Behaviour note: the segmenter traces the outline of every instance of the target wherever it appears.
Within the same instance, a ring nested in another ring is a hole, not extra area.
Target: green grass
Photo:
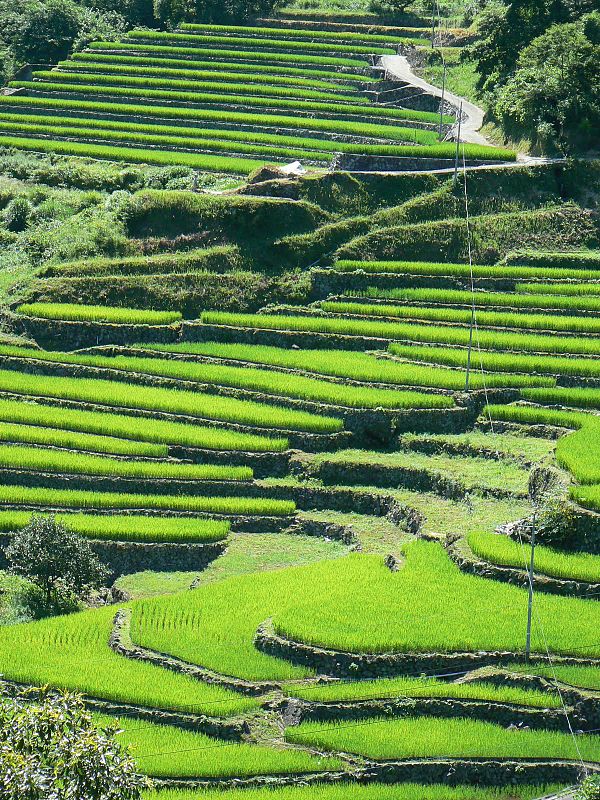
[[[207,543],[221,541],[227,537],[230,527],[229,522],[202,519],[188,518],[151,517],[136,515],[90,515],[75,513],[56,515],[56,519],[70,529],[87,538],[105,540],[136,542],[187,543]],[[31,521],[32,511],[0,511],[0,532],[14,532],[23,528]]]
[[[247,467],[239,467],[180,463],[165,461],[138,461],[106,457],[88,454],[14,445],[0,445],[0,469],[36,471],[69,474],[108,476],[119,478],[135,478],[151,480],[218,481],[245,481],[252,479],[252,470]]]
[[[400,439],[401,446],[411,450],[430,452],[463,453],[473,455],[482,452],[488,457],[494,456],[498,458],[514,459],[526,464],[547,459],[554,454],[556,443],[551,440],[518,434],[484,432],[476,429],[457,434],[403,434]]]
[[[326,433],[336,432],[342,429],[342,422],[338,419],[249,401],[194,392],[143,386],[107,380],[31,375],[10,370],[0,370],[0,391],[21,395],[62,399],[128,409],[152,410],[210,420],[254,426]],[[211,449],[217,449],[222,433],[215,430]],[[233,438],[229,442],[243,444],[243,440]],[[283,449],[280,442],[275,441],[275,449]],[[202,436],[197,436],[197,442],[203,441]],[[212,437],[208,436],[203,440],[210,441]]]
[[[479,326],[533,330],[592,333],[600,333],[600,319],[589,316],[574,316],[510,312],[478,311],[476,315]],[[388,317],[415,320],[430,320],[435,322],[469,324],[471,319],[471,309],[438,308],[433,307],[375,304],[329,301],[324,301],[319,305],[323,311],[338,314],[374,317]]]
[[[528,593],[520,588],[461,573],[437,542],[415,541],[404,546],[405,560],[399,572],[389,572],[382,557],[356,554],[308,566],[226,579],[181,595],[144,601],[135,606],[131,632],[136,642],[233,675],[262,679],[283,679],[306,676],[307,670],[261,653],[252,645],[257,626],[272,617],[276,630],[296,640],[354,652],[440,652],[494,650],[524,651]],[[545,651],[538,620],[542,622],[550,651],[557,653],[580,653],[592,658],[600,650],[596,634],[600,608],[596,602],[556,596],[537,596],[532,644],[534,653]]]
[[[349,682],[344,681],[312,685],[288,684],[285,690],[286,695],[314,702],[350,702],[396,698],[456,698],[472,700],[481,700],[494,703],[506,703],[543,708],[556,708],[560,706],[559,696],[536,690],[527,690],[513,686],[499,686],[482,682],[452,683],[431,678],[396,677],[376,680],[360,680]]]
[[[192,44],[205,44],[212,45],[221,44],[255,48],[279,48],[289,50],[314,51],[347,53],[349,48],[346,44],[324,43],[312,41],[308,43],[304,42],[284,41],[273,36],[269,38],[260,38],[256,36],[226,36],[162,32],[146,30],[134,30],[129,34],[132,38],[145,40],[153,42],[167,41],[175,41],[188,42]],[[352,54],[394,54],[394,49],[387,47],[369,47],[352,44],[351,49]]]
[[[600,582],[600,556],[585,554],[570,554],[557,551],[541,545],[535,549],[535,572],[562,579],[589,582],[593,583]],[[528,567],[529,551],[523,551],[519,543],[505,536],[480,531],[470,533],[467,538],[469,546],[478,557],[495,564],[523,569]]]
[[[142,773],[157,777],[205,777],[209,778],[246,777],[256,775],[318,772],[344,768],[337,758],[320,757],[301,750],[277,748],[243,742],[226,742],[195,731],[187,731],[181,728],[120,717],[117,724],[122,733],[117,735],[118,741],[128,748]],[[103,717],[102,722],[109,722],[111,718]]]
[[[109,258],[99,257],[69,262],[56,263],[44,269],[44,276],[48,275],[71,276],[75,277],[105,275],[159,274],[184,273],[213,268],[219,271],[223,268],[233,267],[236,261],[237,249],[232,246],[223,246],[153,254],[154,255],[125,256]]]
[[[531,375],[569,375],[585,377],[600,377],[600,366],[597,359],[554,356],[522,355],[515,353],[502,353],[477,350],[472,361],[476,368],[492,372],[523,373]],[[389,352],[397,356],[415,361],[445,365],[451,367],[466,368],[468,355],[466,351],[457,348],[428,346],[423,347],[394,344],[389,345]],[[492,375],[486,377],[486,381],[494,379]]]
[[[263,165],[264,161],[206,155],[198,155],[182,152],[172,152],[124,147],[115,147],[83,143],[5,136],[0,133],[0,146],[20,150],[67,155],[81,156],[94,159],[135,163],[165,165],[183,165],[202,170],[246,175]]]
[[[173,68],[173,62],[167,59],[147,59],[148,64],[157,64],[157,66],[139,66],[135,64],[145,59],[110,57],[105,57],[104,62],[99,55],[97,61],[70,60],[59,62],[58,66],[59,70],[111,74],[170,78],[217,82],[221,80],[228,83],[241,83],[264,84],[272,86],[285,86],[290,85],[294,87],[353,92],[359,85],[354,86],[334,81],[341,76],[333,72],[324,72],[325,78],[318,79],[293,75],[278,74],[280,71],[264,74],[259,71],[243,71],[243,68],[227,71],[219,71],[213,62],[200,62],[205,68],[194,68],[191,61],[187,67],[187,62],[176,61],[177,68]],[[297,70],[300,74],[311,75],[312,71]],[[160,66],[166,63],[170,66]]]
[[[334,263],[335,270],[345,272],[353,272],[361,270],[368,273],[379,274],[395,274],[470,277],[471,269],[468,264],[461,264],[403,261],[369,261],[339,260]],[[597,270],[586,270],[582,268],[531,266],[520,264],[502,265],[491,266],[473,265],[473,276],[477,278],[497,278],[521,280],[532,278],[563,280],[571,279],[580,280],[598,280],[600,275]]]
[[[166,446],[115,438],[108,436],[89,434],[41,427],[0,422],[0,441],[4,442],[43,445],[71,450],[78,450],[104,454],[162,458],[167,456],[169,450]]]
[[[545,730],[527,730],[509,729],[487,722],[462,718],[446,719],[422,717],[393,720],[381,718],[368,726],[350,726],[339,723],[324,730],[323,723],[304,723],[297,727],[286,729],[286,740],[323,749],[357,753],[373,759],[398,759],[443,757],[460,758],[549,759],[561,758],[579,761],[580,755],[587,761],[600,762],[600,736],[582,735],[577,737],[577,748],[570,733]]]
[[[505,259],[507,264],[520,263],[536,266],[546,269],[557,267],[555,266],[570,268],[588,267],[596,270],[600,269],[600,250],[576,250],[564,252],[551,252],[539,250],[526,250],[524,251],[518,251],[508,254]]]
[[[552,665],[518,664],[511,664],[507,666],[507,670],[546,677],[553,682],[556,680],[571,686],[599,691],[600,689],[600,668],[591,666]]]
[[[73,364],[81,364],[112,369],[126,373],[143,374],[174,378],[179,380],[244,389],[281,397],[287,397],[348,407],[369,408],[447,408],[453,406],[452,399],[444,396],[407,391],[400,391],[343,385],[298,375],[287,375],[270,370],[262,370],[249,367],[238,367],[216,364],[192,362],[179,359],[140,358],[129,356],[106,357],[90,355],[62,354],[51,354],[51,360]]]
[[[190,59],[187,54],[188,48],[176,48],[184,51],[179,59],[170,59],[165,57],[155,58],[149,56],[141,57],[133,55],[111,54],[87,51],[73,53],[70,58],[79,66],[84,65],[88,62],[100,62],[110,66],[119,66],[125,64],[141,65],[142,70],[147,67],[172,68],[186,70],[204,70],[221,75],[218,64],[214,60],[200,61]],[[329,81],[341,81],[358,84],[372,82],[372,77],[352,72],[337,72],[333,69],[321,70],[314,67],[308,68],[284,66],[278,63],[276,67],[269,65],[250,63],[236,63],[231,67],[237,73],[260,76],[265,73],[268,80],[275,75],[292,77],[302,79],[324,78]]]
[[[517,285],[515,293],[485,292],[477,291],[474,296],[475,306],[495,306],[519,309],[531,309],[600,311],[600,297],[562,296],[560,292],[553,292],[547,295],[537,291],[531,295],[524,293],[522,287]],[[473,299],[472,293],[468,291],[445,289],[418,288],[414,289],[369,290],[366,296],[385,299],[416,302],[422,302],[426,304],[436,303],[451,305],[471,306]],[[600,284],[596,289],[600,294]],[[530,284],[534,289],[536,284]]]
[[[327,92],[314,89],[276,86],[239,82],[228,82],[224,80],[184,80],[171,77],[142,77],[99,73],[61,71],[34,71],[32,77],[36,80],[81,85],[84,91],[90,86],[100,85],[157,88],[173,91],[188,90],[195,93],[215,93],[219,95],[235,94],[273,97],[292,98],[300,100],[325,100],[330,98],[332,103],[338,104],[350,103],[356,105],[369,105],[369,99],[356,94],[344,93],[342,86],[335,86]]]
[[[406,386],[436,387],[455,390],[460,390],[464,387],[465,377],[454,370],[420,366],[376,357],[370,354],[350,351],[304,350],[294,350],[269,346],[212,342],[201,343],[145,344],[140,346],[154,351],[237,360],[254,364],[263,364],[290,369],[296,369],[329,376],[367,382]],[[508,386],[552,384],[552,379],[511,376],[486,376],[486,386]],[[473,377],[474,386],[482,386],[482,378],[476,373]]]
[[[529,474],[527,469],[514,462],[475,457],[467,455],[451,455],[443,454],[429,455],[417,452],[400,450],[389,452],[382,452],[362,450],[340,450],[334,453],[317,454],[310,461],[316,465],[325,463],[358,465],[406,469],[418,469],[442,475],[459,481],[471,489],[501,489],[518,494],[526,494]]]
[[[0,504],[15,506],[30,506],[52,508],[104,510],[108,509],[165,510],[230,515],[259,516],[284,516],[292,514],[295,509],[294,503],[290,501],[273,500],[266,498],[185,496],[145,494],[130,494],[114,492],[99,492],[80,490],[37,488],[14,486],[0,486]]]
[[[201,322],[212,325],[221,325],[287,331],[302,331],[390,339],[404,339],[417,342],[426,342],[467,346],[469,339],[469,330],[463,327],[437,326],[429,324],[401,323],[374,320],[352,319],[312,315],[303,316],[256,314],[244,314],[210,311],[201,314]],[[596,338],[571,337],[479,330],[477,339],[481,347],[497,350],[509,349],[538,352],[600,354],[600,343]]]
[[[56,72],[54,82],[44,81],[11,81],[8,86],[34,91],[69,93],[81,93],[93,95],[104,95],[145,100],[164,100],[188,103],[237,105],[258,108],[300,110],[310,113],[315,112],[338,113],[351,116],[371,116],[378,119],[422,121],[435,122],[437,118],[435,113],[395,108],[346,104],[337,104],[308,100],[262,97],[253,93],[245,94],[227,94],[178,91],[110,86],[99,86],[92,84],[80,85],[60,82],[57,78],[61,74]],[[434,143],[437,139],[437,133],[413,129],[415,133],[411,137],[415,142]],[[454,121],[450,117],[447,121]]]
[[[138,309],[54,303],[31,303],[21,305],[17,308],[18,313],[33,317],[48,319],[97,322],[105,322],[119,324],[167,325],[178,321],[182,318],[180,312],[142,310]]]
[[[498,789],[463,786],[451,787],[446,785],[398,784],[351,784],[351,789],[347,783],[329,784],[312,783],[308,786],[295,786],[248,788],[226,790],[220,789],[190,790],[170,789],[144,793],[144,800],[347,800],[350,792],[353,800],[531,800],[551,792],[550,787],[512,786],[508,789]]]
[[[287,450],[287,440],[211,428],[198,424],[192,425],[156,419],[149,425],[147,419],[128,415],[40,405],[20,400],[9,400],[0,398],[0,438],[5,440],[26,441],[57,446],[92,446],[100,452],[106,452],[163,457],[167,454],[167,444],[213,450],[236,450],[260,452]],[[18,379],[21,391],[42,396],[46,380],[23,374]],[[5,390],[11,391],[11,378],[16,375],[13,371],[0,371],[0,375],[6,382],[2,385]],[[57,389],[61,386],[60,382],[47,384]],[[79,438],[72,432],[81,432],[87,438]],[[93,403],[92,395],[86,395]]]
[[[4,678],[34,685],[50,685],[113,701],[133,703],[147,706],[220,716],[235,714],[257,707],[255,699],[239,695],[213,684],[208,684],[146,663],[125,658],[115,653],[107,647],[115,611],[113,606],[8,627],[0,627],[0,669]]]

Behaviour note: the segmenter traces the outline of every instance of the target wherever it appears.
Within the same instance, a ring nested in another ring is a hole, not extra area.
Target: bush
[[[74,599],[83,598],[92,588],[99,588],[108,576],[108,571],[100,562],[87,541],[56,521],[54,517],[32,517],[28,525],[15,534],[4,552],[11,571],[32,581],[42,592],[42,612],[47,613],[59,613],[72,608]]]
[[[22,232],[28,227],[33,211],[32,205],[28,199],[22,196],[14,198],[9,204],[4,212],[4,223],[8,230],[14,232]]]

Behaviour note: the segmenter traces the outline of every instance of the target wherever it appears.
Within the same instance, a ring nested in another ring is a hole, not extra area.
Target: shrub
[[[8,230],[14,232],[22,232],[27,228],[31,220],[33,212],[33,207],[30,201],[25,197],[21,196],[12,199],[4,211],[3,220],[5,225]]]
[[[103,566],[86,541],[77,534],[71,531],[53,517],[32,517],[28,524],[15,534],[5,550],[5,554],[10,570],[17,574],[27,578],[41,588],[43,594],[47,613],[58,612],[65,607],[65,592],[68,603],[71,596],[82,599],[91,589],[100,587],[109,575],[108,570]]]

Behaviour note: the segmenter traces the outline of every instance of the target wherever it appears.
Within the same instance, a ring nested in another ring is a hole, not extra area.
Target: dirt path
[[[484,111],[480,108],[466,99],[446,91],[444,95],[446,100],[458,109],[462,101],[464,115],[461,125],[461,141],[477,144],[486,145],[491,144],[479,131],[483,124],[484,116]],[[387,71],[399,79],[425,91],[433,96],[441,98],[442,90],[415,75],[406,57],[401,55],[387,55],[381,57],[380,63]]]

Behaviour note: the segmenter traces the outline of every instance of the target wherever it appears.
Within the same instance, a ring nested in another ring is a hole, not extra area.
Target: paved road
[[[484,111],[476,105],[465,99],[446,91],[444,95],[447,101],[459,108],[462,101],[464,117],[461,126],[461,140],[467,142],[476,144],[489,145],[490,143],[479,131],[483,124],[484,116]],[[436,97],[441,97],[442,89],[431,84],[414,74],[406,57],[401,55],[386,55],[381,57],[381,66],[400,80],[404,81]]]

